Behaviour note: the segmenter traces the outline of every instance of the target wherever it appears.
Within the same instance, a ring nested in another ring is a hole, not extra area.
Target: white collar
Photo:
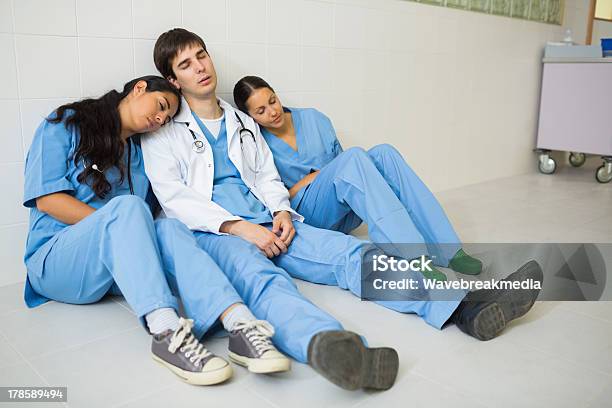
[[[236,116],[239,115],[246,126],[248,126],[250,117],[242,112],[237,110],[231,105],[221,98],[217,98],[219,105],[225,112],[226,124],[226,128],[229,139],[228,140],[230,143],[233,138],[234,133],[241,127]],[[174,123],[181,123],[187,125],[187,127],[202,137],[201,130],[188,103],[182,95],[181,100],[181,108],[179,113],[173,120]]]
[[[189,105],[184,96],[181,96],[181,101],[180,110],[179,114],[174,117],[174,121],[184,123],[190,123],[194,120],[191,109]],[[220,107],[224,110],[226,115],[231,116],[235,118],[234,112],[237,112],[232,105],[220,98],[217,98]]]

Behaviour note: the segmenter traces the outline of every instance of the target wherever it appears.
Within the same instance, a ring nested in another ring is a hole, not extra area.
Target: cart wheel
[[[609,183],[612,179],[612,172],[606,164],[604,164],[598,168],[595,174],[595,176],[596,180],[600,183]]]
[[[539,171],[544,174],[552,174],[556,171],[557,165],[556,161],[547,154],[541,154],[539,158]]]
[[[574,167],[581,167],[586,161],[586,155],[583,153],[577,153],[571,152],[569,156],[569,163]]]

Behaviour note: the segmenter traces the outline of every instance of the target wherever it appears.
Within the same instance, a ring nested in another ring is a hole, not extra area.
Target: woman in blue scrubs
[[[145,174],[139,134],[157,130],[175,115],[179,107],[180,93],[162,77],[148,76],[128,81],[122,92],[112,91],[97,99],[88,99],[61,106],[43,120],[37,130],[26,159],[24,205],[30,209],[30,228],[26,245],[25,262],[27,269],[25,300],[30,308],[52,300],[74,304],[95,303],[108,293],[122,294],[141,321],[152,334],[152,357],[189,383],[205,385],[223,382],[233,374],[229,362],[209,352],[197,339],[219,319],[235,338],[232,343],[257,341],[260,372],[284,371],[289,369],[289,360],[275,349],[269,339],[275,332],[268,323],[254,319],[225,275],[208,254],[199,248],[193,235],[186,226],[174,219],[154,220],[150,206],[152,199],[149,182]],[[180,296],[188,319],[179,318],[176,294]]]
[[[431,192],[408,165],[396,149],[386,144],[376,146],[367,151],[361,148],[342,149],[329,118],[315,109],[285,108],[271,86],[260,77],[248,76],[241,79],[234,87],[234,99],[238,108],[251,116],[261,126],[262,132],[273,154],[276,166],[290,194],[292,207],[305,218],[305,222],[316,227],[336,230],[348,233],[361,224],[362,220],[367,223],[370,237],[376,244],[411,244],[402,246],[398,254],[414,258],[424,254],[430,256],[436,265],[450,268],[461,273],[475,275],[482,271],[482,263],[464,252],[458,237],[439,203]],[[442,281],[447,278],[442,272],[435,270],[431,276]]]

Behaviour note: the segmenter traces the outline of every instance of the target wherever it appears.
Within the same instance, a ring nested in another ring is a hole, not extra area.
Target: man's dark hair
[[[157,40],[154,47],[154,62],[156,67],[164,78],[168,78],[177,79],[172,69],[172,62],[177,55],[188,46],[199,45],[208,53],[206,46],[202,38],[196,34],[181,28],[175,28],[160,35]]]

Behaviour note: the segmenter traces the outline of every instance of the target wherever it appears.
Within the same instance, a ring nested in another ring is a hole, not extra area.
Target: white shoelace
[[[255,347],[256,351],[262,354],[270,350],[275,350],[275,348],[269,339],[275,335],[274,329],[270,323],[264,320],[255,320],[249,321],[243,320],[239,320],[234,329],[235,330],[244,332],[249,342]]]
[[[193,335],[191,331],[193,324],[193,320],[189,319],[179,318],[179,327],[173,334],[168,349],[171,353],[175,353],[178,348],[180,352],[184,352],[186,357],[197,366],[199,366],[202,360],[213,354],[205,348]]]

